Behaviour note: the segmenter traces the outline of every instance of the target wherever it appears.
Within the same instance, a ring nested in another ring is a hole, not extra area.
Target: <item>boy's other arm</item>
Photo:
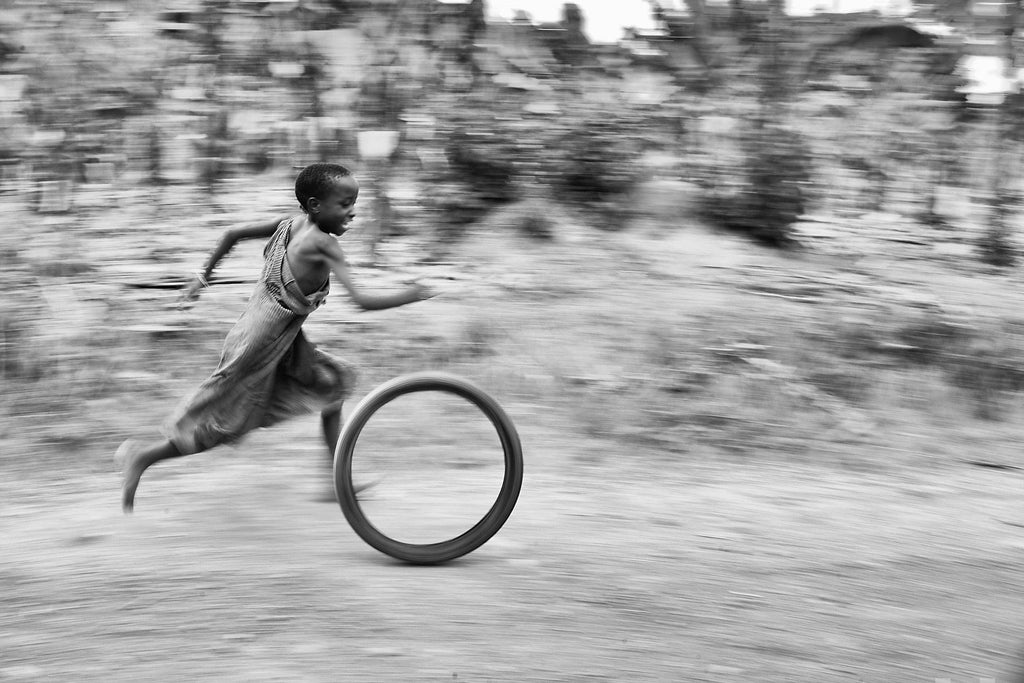
[[[343,286],[353,302],[363,310],[381,310],[400,306],[430,298],[433,294],[426,288],[419,284],[415,284],[403,291],[392,294],[372,294],[363,292],[355,286],[341,248],[333,238],[326,238],[318,241],[318,257],[329,266],[339,283]]]
[[[200,272],[204,279],[208,279],[219,262],[238,242],[247,240],[271,237],[282,221],[287,219],[287,216],[280,216],[270,221],[265,221],[227,230],[223,235],[220,241],[208,259]]]
[[[222,258],[230,252],[234,245],[241,241],[260,238],[268,238],[273,235],[280,223],[289,217],[280,216],[270,221],[263,221],[227,230],[222,236],[216,247],[196,275],[186,286],[181,296],[182,301],[194,301],[198,296],[198,292],[208,285],[208,281],[212,273]]]

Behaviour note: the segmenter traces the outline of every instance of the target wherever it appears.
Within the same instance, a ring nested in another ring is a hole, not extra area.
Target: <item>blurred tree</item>
[[[726,189],[712,188],[703,201],[702,214],[713,222],[772,246],[785,247],[794,245],[792,226],[805,211],[805,187],[811,180],[810,149],[800,134],[784,125],[789,97],[793,84],[791,55],[782,49],[787,35],[780,3],[772,2],[768,21],[759,27],[757,71],[755,75],[759,105],[751,126],[743,131],[740,143],[744,156],[737,183]]]
[[[742,40],[748,40],[753,23],[752,18],[744,5],[743,0],[729,0],[729,21],[730,29]]]
[[[24,29],[27,39],[34,48],[23,52],[20,69],[28,76],[24,108],[28,130],[43,144],[33,145],[26,139],[22,152],[39,181],[84,179],[85,164],[99,155],[116,155],[123,151],[125,123],[129,118],[149,115],[159,98],[159,89],[152,76],[160,71],[163,55],[152,41],[129,40],[110,34],[107,27],[88,6],[69,5]]]
[[[466,9],[466,22],[464,47],[466,54],[464,59],[473,71],[474,79],[480,71],[475,58],[477,41],[481,38],[487,27],[486,20],[486,11],[484,0],[471,0]]]
[[[0,34],[0,66],[3,66],[5,62],[14,58],[24,50],[23,46],[14,41],[11,37]]]
[[[682,40],[691,42],[695,54],[706,71],[710,71],[712,63],[709,44],[710,28],[704,0],[685,0],[688,16],[672,10],[666,10],[659,0],[647,0],[652,8],[653,17],[662,24],[669,37],[676,40]]]
[[[585,19],[583,12],[576,3],[565,3],[562,7],[560,21],[556,24],[541,24],[541,32],[544,42],[550,50],[552,55],[558,62],[571,68],[580,66],[587,62],[590,44],[584,31]]]
[[[975,32],[1000,42],[1004,61],[1004,75],[1010,77],[1001,102],[983,118],[991,119],[991,125],[994,130],[993,169],[991,184],[987,196],[990,212],[989,227],[980,245],[982,259],[996,266],[1009,266],[1017,261],[1017,251],[1012,241],[1013,222],[1012,218],[1021,201],[1019,189],[1020,175],[1020,135],[1024,104],[1019,94],[1020,78],[1016,68],[1016,50],[1013,44],[1022,7],[1018,1],[984,2],[973,0],[969,6]],[[1008,85],[1012,81],[1017,87]]]
[[[986,230],[979,244],[980,255],[983,261],[1001,267],[1014,265],[1018,258],[1018,250],[1013,243],[1014,213],[1019,209],[1022,199],[1019,189],[1021,165],[1019,147],[1024,138],[1024,97],[1019,93],[1010,93],[996,109],[988,111],[980,123],[985,126],[984,119],[988,119],[995,133],[992,137],[995,148],[991,150],[993,171],[991,178],[991,186],[986,194],[989,213]]]

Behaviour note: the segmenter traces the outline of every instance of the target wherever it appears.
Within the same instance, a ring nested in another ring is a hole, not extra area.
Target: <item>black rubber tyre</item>
[[[518,499],[523,479],[523,458],[520,440],[512,421],[498,403],[480,388],[464,378],[441,372],[422,372],[400,376],[381,385],[366,395],[353,411],[342,430],[334,457],[334,480],[337,497],[344,515],[355,532],[373,548],[392,557],[409,563],[426,565],[443,563],[464,555],[480,547],[496,533],[508,519]],[[488,418],[497,431],[504,454],[504,476],[497,498],[486,514],[467,531],[449,540],[426,544],[407,543],[390,538],[373,525],[361,509],[352,480],[352,461],[356,443],[362,430],[374,413],[390,401],[410,393],[427,391],[447,392],[461,397],[478,407]]]

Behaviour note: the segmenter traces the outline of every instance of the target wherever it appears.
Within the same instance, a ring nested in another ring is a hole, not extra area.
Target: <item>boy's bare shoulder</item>
[[[337,254],[341,252],[341,246],[335,237],[322,231],[314,225],[308,223],[299,226],[292,236],[292,243],[300,254],[310,257],[326,254]]]

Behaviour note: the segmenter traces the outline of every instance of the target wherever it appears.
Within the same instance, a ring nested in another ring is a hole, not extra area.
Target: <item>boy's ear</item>
[[[307,201],[306,206],[308,213],[314,214],[318,212],[321,204],[320,200],[315,197],[310,197]]]

